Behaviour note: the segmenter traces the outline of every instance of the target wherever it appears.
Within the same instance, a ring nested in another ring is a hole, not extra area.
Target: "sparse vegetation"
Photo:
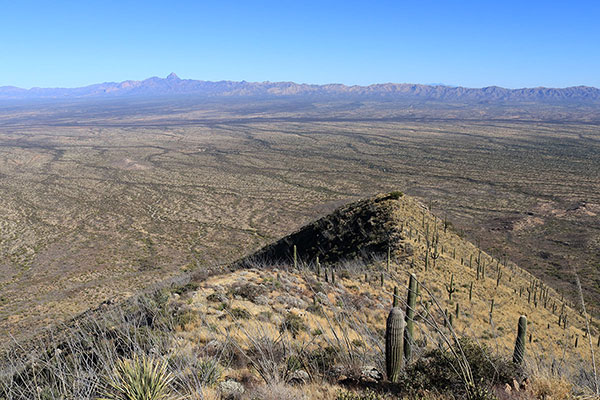
[[[368,193],[401,191],[431,201],[434,212],[455,222],[452,230],[479,242],[491,254],[504,254],[568,295],[575,293],[569,260],[577,260],[587,304],[599,304],[600,292],[594,282],[598,279],[599,148],[597,127],[586,112],[569,120],[576,110],[550,106],[467,109],[460,105],[372,102],[327,104],[316,101],[309,108],[282,99],[275,104],[258,100],[244,104],[214,101],[200,104],[126,101],[107,116],[103,105],[64,104],[58,113],[39,106],[0,111],[0,176],[2,180],[2,220],[0,224],[0,333],[24,334],[73,316],[105,301],[120,301],[140,289],[185,271],[201,271],[216,264],[226,264],[289,232],[340,204]],[[505,270],[500,285],[510,278]]]
[[[510,398],[518,388],[519,396],[561,396],[565,393],[591,393],[594,387],[588,351],[572,343],[589,330],[583,318],[566,303],[559,309],[551,305],[559,295],[511,263],[501,266],[512,277],[501,285],[490,279],[473,282],[478,271],[460,263],[454,252],[465,258],[477,253],[477,264],[487,264],[495,275],[500,262],[453,233],[435,227],[443,223],[432,214],[416,212],[423,209],[420,203],[406,196],[400,199],[357,202],[353,207],[381,207],[373,212],[382,224],[399,227],[395,252],[388,252],[389,234],[377,230],[369,236],[374,244],[385,243],[383,254],[367,257],[365,261],[343,261],[329,266],[337,271],[336,283],[315,280],[316,265],[290,260],[289,264],[257,263],[255,256],[237,265],[246,267],[206,275],[191,281],[183,279],[123,304],[111,305],[88,314],[48,334],[45,341],[30,353],[24,344],[14,347],[1,358],[0,399],[25,399],[38,392],[53,398],[93,398],[104,393],[106,376],[115,376],[115,366],[126,360],[150,360],[169,376],[168,393],[187,398],[197,393],[242,399],[274,393],[292,398],[419,398],[441,399],[452,398],[486,399]],[[452,254],[440,252],[435,269],[425,270],[423,262],[433,243],[455,249]],[[527,351],[517,351],[525,333],[514,325],[521,313],[529,315]],[[539,324],[557,315],[569,316],[568,330],[564,324]],[[520,287],[527,287],[540,305],[516,294]],[[346,214],[353,215],[351,205],[329,222],[343,224]],[[426,240],[402,234],[411,229]],[[297,389],[318,383],[319,390]],[[494,303],[494,319],[489,319],[491,299]],[[448,289],[466,288],[470,290],[455,290],[449,299]],[[374,281],[362,279],[367,274],[375,277]],[[410,247],[411,257],[401,257]],[[573,385],[565,389],[564,380]]]

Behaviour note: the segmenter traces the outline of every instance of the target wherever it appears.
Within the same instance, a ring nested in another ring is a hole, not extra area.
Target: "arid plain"
[[[48,102],[3,104],[0,108],[0,333],[22,336],[110,300],[121,299],[149,285],[187,271],[230,262],[290,232],[346,202],[382,191],[401,190],[432,204],[434,213],[453,222],[457,230],[492,254],[506,256],[575,300],[575,270],[580,276],[587,299],[598,305],[600,292],[600,126],[593,111],[563,107],[501,108],[430,103],[337,101],[164,99],[148,101],[120,100]]]

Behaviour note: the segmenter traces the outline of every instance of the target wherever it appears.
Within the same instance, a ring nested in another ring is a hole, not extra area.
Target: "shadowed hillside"
[[[265,261],[269,263],[288,263],[293,260],[293,246],[296,246],[296,251],[299,256],[298,261],[309,263],[314,261],[316,257],[320,257],[321,262],[332,263],[347,259],[364,259],[387,252],[390,246],[392,250],[400,252],[399,246],[402,239],[401,221],[397,219],[389,200],[398,199],[402,194],[398,192],[390,195],[373,199],[364,200],[339,208],[334,212],[304,227],[297,232],[287,236],[274,243],[263,248],[248,258],[256,262]]]

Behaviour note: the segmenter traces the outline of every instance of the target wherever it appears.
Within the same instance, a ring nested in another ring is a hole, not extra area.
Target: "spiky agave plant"
[[[175,398],[170,389],[170,385],[173,380],[173,376],[167,371],[167,362],[155,360],[149,357],[145,356],[140,357],[136,355],[131,360],[127,359],[119,360],[111,373],[107,378],[106,391],[102,400],[174,400]]]

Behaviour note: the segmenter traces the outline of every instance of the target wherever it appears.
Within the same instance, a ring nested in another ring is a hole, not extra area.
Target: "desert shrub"
[[[169,387],[174,377],[167,371],[167,362],[154,360],[148,357],[141,357],[135,356],[130,360],[119,360],[116,365],[111,375],[107,377],[106,388],[105,400],[164,400],[175,399]]]
[[[293,307],[301,309],[306,308],[307,305],[305,301],[297,297],[289,295],[290,294],[282,294],[284,295],[277,296],[275,300],[279,303],[284,305],[288,307]]]
[[[336,397],[336,400],[381,400],[384,398],[372,390],[368,389],[362,392],[356,392],[345,390],[339,391]]]
[[[324,313],[322,305],[318,303],[311,303],[306,309],[307,311],[312,313],[316,315],[324,315]]]
[[[207,296],[207,301],[215,303],[223,303],[228,301],[226,295],[220,292],[214,292]]]
[[[436,349],[428,352],[420,359],[409,365],[405,372],[403,384],[410,391],[430,390],[444,392],[449,392],[459,397],[465,397],[467,390],[460,374],[456,358],[450,351]],[[468,339],[461,339],[460,345],[471,370],[475,387],[469,389],[471,398],[494,398],[487,389],[496,384],[511,382],[513,378],[519,375],[519,371],[510,361],[491,355],[487,348]],[[454,349],[460,354],[458,346]]]
[[[182,327],[195,321],[198,317],[198,313],[194,309],[187,307],[181,307],[176,310],[174,317],[174,323],[178,326]]]
[[[567,400],[573,398],[572,392],[573,386],[570,382],[560,378],[546,378],[538,377],[532,380],[529,390],[537,400],[538,399]]]
[[[262,311],[258,314],[257,318],[259,321],[270,322],[273,316],[273,312],[271,311]]]
[[[320,375],[326,377],[331,375],[337,360],[337,350],[331,346],[326,346],[326,347],[303,354],[303,364],[309,367],[313,373],[313,375]]]
[[[341,270],[339,273],[340,278],[347,279],[351,279],[352,277],[349,271],[344,269],[345,270]]]
[[[389,193],[385,198],[386,199],[398,200],[400,198],[404,195],[403,192],[399,191],[393,191]]]
[[[199,286],[197,283],[187,283],[187,284],[174,287],[171,289],[172,293],[180,295],[184,294],[188,292],[197,290]]]
[[[271,384],[263,386],[258,387],[247,397],[251,400],[302,400],[306,398],[303,394],[301,390],[281,383],[276,384]]]
[[[265,295],[267,294],[267,288],[263,285],[258,285],[250,283],[235,282],[229,289],[228,293],[233,296],[238,296],[248,300],[254,302],[258,296]]]
[[[288,373],[287,364],[287,359],[290,355],[285,343],[280,340],[282,338],[274,339],[268,336],[261,336],[252,339],[252,344],[245,353],[247,359],[251,365],[265,382],[265,383],[270,384],[281,382],[285,382]]]
[[[238,319],[248,319],[252,316],[251,315],[249,311],[243,308],[241,308],[235,307],[230,310],[230,312],[233,318]]]
[[[290,355],[292,356],[288,357],[286,361],[287,367],[288,372],[292,372],[298,370],[302,368],[302,362],[301,358],[296,355]]]
[[[240,368],[246,366],[247,360],[246,354],[234,343],[230,340],[223,342],[216,340],[212,340],[202,349],[204,357],[209,358],[214,358],[220,360],[220,365],[227,365],[233,368]]]
[[[302,331],[306,330],[307,328],[300,316],[290,311],[286,316],[280,327],[280,331],[282,332],[289,331],[293,338],[294,338]]]

